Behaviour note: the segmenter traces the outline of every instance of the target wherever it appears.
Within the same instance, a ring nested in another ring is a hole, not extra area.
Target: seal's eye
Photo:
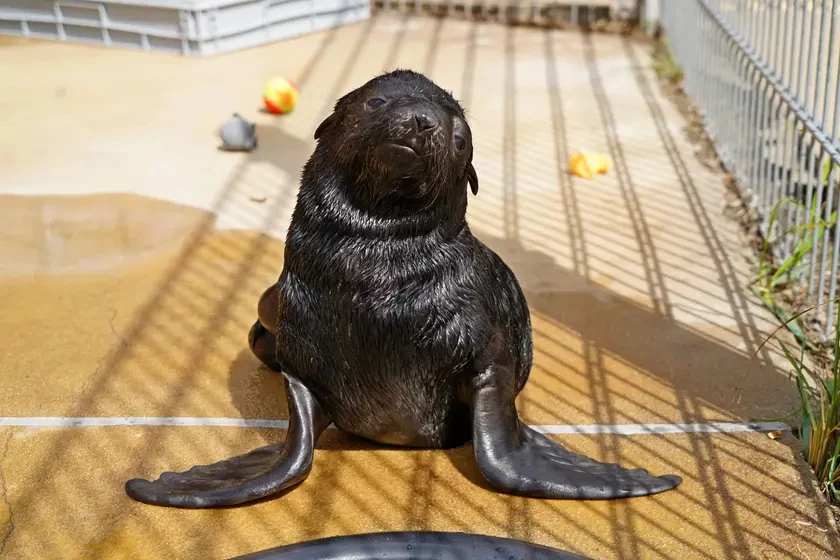
[[[379,98],[370,98],[372,99],[368,100],[367,105],[371,108],[375,109],[381,107],[387,102],[383,99]]]
[[[461,151],[465,148],[466,144],[465,139],[460,136],[455,135],[454,140],[454,144],[457,151]]]

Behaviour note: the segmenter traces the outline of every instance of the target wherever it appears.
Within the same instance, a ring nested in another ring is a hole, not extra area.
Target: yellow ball
[[[286,78],[280,77],[274,77],[267,82],[264,87],[263,94],[264,104],[268,112],[275,114],[282,114],[291,112],[295,107],[297,103],[299,92],[297,85],[292,81]]]

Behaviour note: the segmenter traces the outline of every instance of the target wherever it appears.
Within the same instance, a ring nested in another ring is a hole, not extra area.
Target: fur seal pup
[[[315,130],[316,148],[303,169],[299,192],[286,240],[284,266],[277,282],[263,293],[257,307],[258,319],[249,332],[249,347],[264,364],[284,375],[290,418],[285,442],[258,448],[250,453],[180,473],[164,473],[156,480],[132,479],[125,484],[129,497],[150,504],[188,508],[232,506],[276,494],[306,479],[311,469],[316,441],[330,423],[347,432],[384,444],[424,448],[451,448],[472,441],[477,468],[495,490],[523,496],[563,499],[610,499],[655,494],[675,488],[682,480],[675,475],[656,477],[641,469],[630,470],[577,455],[519,421],[514,401],[529,377],[533,354],[530,314],[516,277],[500,257],[473,236],[466,222],[467,186],[477,195],[480,185],[474,165],[471,131],[460,103],[425,76],[406,69],[378,76],[338,100],[333,111]]]

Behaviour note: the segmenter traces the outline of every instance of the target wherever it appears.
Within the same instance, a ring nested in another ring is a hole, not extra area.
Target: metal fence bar
[[[820,123],[822,129],[826,130],[828,124],[829,102],[829,87],[832,76],[836,76],[838,69],[835,63],[840,61],[836,61],[833,55],[835,46],[836,25],[832,25],[836,17],[837,0],[831,0],[830,11],[826,14],[825,4],[823,8],[823,20],[828,19],[830,28],[829,32],[827,66],[824,83],[822,88],[823,98]],[[835,276],[835,285],[836,283],[836,266],[834,271],[825,269],[830,261],[829,256],[830,238],[822,239],[822,251],[820,257],[821,264],[818,278],[823,279],[828,275]],[[830,220],[835,197],[835,189],[827,188],[824,217],[826,221]],[[819,169],[823,170],[827,162],[830,166],[830,160],[826,160],[827,154],[823,152]],[[829,310],[826,323],[829,329],[832,323],[832,314]],[[829,298],[836,290],[836,285],[829,286]],[[833,165],[827,183],[831,186],[833,178]],[[832,130],[829,137],[832,138],[837,129],[832,124]],[[837,98],[835,97],[834,109],[831,113],[836,113]],[[833,309],[833,305],[829,304],[829,309]]]
[[[826,104],[833,107],[833,121],[830,134],[836,148],[840,148],[838,137],[840,133],[840,37],[836,49],[830,49],[830,60],[836,62],[837,66],[833,72],[829,71],[828,75],[833,77],[835,83],[833,101]],[[838,269],[840,269],[840,236],[835,229],[833,252],[831,258],[832,265],[829,276],[829,290],[826,328],[829,332],[833,326],[835,301],[837,297],[838,285]],[[832,31],[840,34],[840,0],[833,0],[831,10]],[[840,161],[835,160],[831,166],[827,181],[828,185],[840,184],[840,168]],[[827,212],[836,211],[840,196],[839,190],[832,187],[829,191],[829,200],[835,200],[827,204]]]
[[[737,179],[744,198],[758,214],[760,231],[771,243],[776,261],[789,263],[789,286],[800,286],[811,303],[830,302],[838,296],[838,270],[840,266],[840,237],[834,224],[840,193],[840,106],[840,0],[663,0],[659,11],[668,42],[677,63],[683,68],[685,90],[698,106],[710,136],[730,173]],[[831,302],[814,315],[825,336],[834,328],[836,307]]]

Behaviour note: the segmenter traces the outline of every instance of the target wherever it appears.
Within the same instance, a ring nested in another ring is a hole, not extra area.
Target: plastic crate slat
[[[140,34],[151,35],[164,38],[182,39],[183,37],[181,33],[162,30],[151,30],[146,28],[128,25],[118,24],[109,24],[104,27],[82,20],[63,19],[60,23],[66,26],[83,27],[101,30]],[[39,17],[33,17],[26,20],[27,23],[35,23],[55,25],[57,24],[56,20]],[[15,22],[20,24],[20,20],[0,15],[0,21]],[[191,40],[195,40],[195,37],[190,37]],[[3,30],[0,30],[1,35]]]
[[[108,47],[130,48],[204,56],[261,45],[370,18],[370,0],[0,0],[0,34],[20,35]]]
[[[249,32],[262,30],[273,26],[280,23],[297,21],[303,19],[315,17],[320,15],[350,11],[367,6],[366,0],[360,0],[350,3],[340,0],[329,2],[331,4],[342,4],[338,7],[332,6],[325,9],[320,9],[285,13],[282,18],[277,15],[274,17],[268,17],[257,23],[250,23],[246,22],[238,25],[230,25],[220,28],[217,23],[216,33],[216,37],[225,37]],[[312,5],[311,0],[288,0],[282,4]]]

